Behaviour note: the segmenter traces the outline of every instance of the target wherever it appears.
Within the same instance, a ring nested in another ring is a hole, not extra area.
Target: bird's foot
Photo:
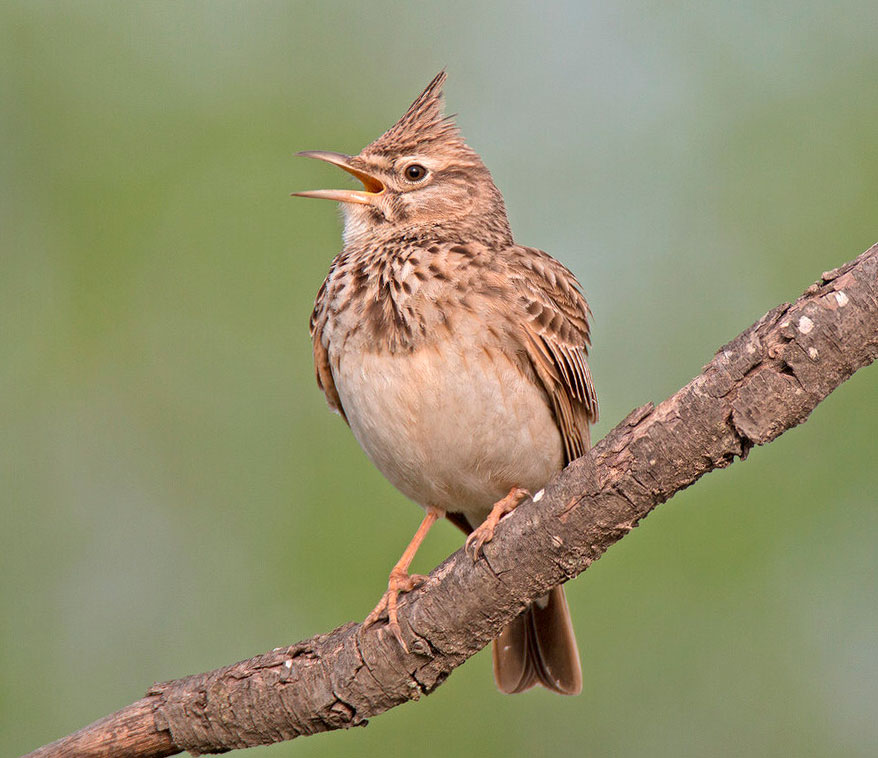
[[[494,531],[497,525],[504,516],[512,511],[525,500],[531,496],[529,491],[523,488],[513,487],[508,494],[494,505],[488,516],[467,538],[464,549],[472,556],[473,562],[477,561],[482,551],[482,546],[493,539]]]
[[[405,652],[409,652],[408,647],[403,638],[398,620],[397,611],[398,597],[400,593],[410,591],[418,587],[426,581],[428,577],[423,575],[412,574],[394,569],[389,576],[388,588],[376,606],[364,620],[363,627],[367,628],[386,616],[387,620],[387,626]]]

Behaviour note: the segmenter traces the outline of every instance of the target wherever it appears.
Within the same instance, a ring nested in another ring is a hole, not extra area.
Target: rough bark
[[[406,653],[381,626],[366,630],[353,622],[328,633],[213,671],[154,685],[140,701],[34,753],[30,756],[166,756],[186,749],[197,754],[270,743],[318,732],[366,724],[366,719],[436,689],[455,668],[487,644],[518,613],[553,586],[578,575],[658,505],[705,474],[745,456],[754,444],[764,444],[805,420],[816,405],[857,370],[878,357],[878,248],[877,244],[853,261],[823,276],[794,303],[776,307],[722,349],[694,380],[656,407],[649,404],[635,410],[592,449],[549,484],[536,502],[528,501],[502,523],[476,565],[460,550],[433,571],[427,583],[401,600],[400,619],[410,652]]]

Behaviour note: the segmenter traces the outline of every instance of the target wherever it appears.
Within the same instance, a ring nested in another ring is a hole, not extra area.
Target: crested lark
[[[405,647],[397,617],[397,595],[416,587],[424,578],[407,573],[413,556],[432,524],[443,515],[469,534],[466,545],[475,559],[501,517],[589,448],[589,425],[597,419],[597,401],[586,358],[589,339],[588,308],[572,273],[543,251],[514,244],[502,198],[480,156],[465,144],[453,122],[441,114],[441,71],[394,126],[355,156],[319,151],[299,153],[334,164],[363,182],[364,190],[316,190],[295,195],[340,201],[344,210],[344,244],[318,293],[310,324],[317,380],[331,408],[344,418],[367,455],[392,484],[427,511],[423,523],[389,576],[388,590],[365,622],[370,625],[386,614],[390,629]],[[582,684],[578,652],[562,587],[556,587],[504,630],[492,649],[497,686],[506,693],[522,692],[537,683],[563,694],[578,694]]]

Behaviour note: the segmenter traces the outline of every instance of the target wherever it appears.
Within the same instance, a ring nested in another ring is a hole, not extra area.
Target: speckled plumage
[[[588,426],[597,418],[597,401],[586,358],[589,337],[588,308],[574,276],[548,253],[514,244],[501,197],[480,157],[464,143],[453,123],[440,114],[441,72],[394,126],[355,157],[324,153],[306,154],[332,162],[363,180],[366,192],[316,190],[302,195],[341,200],[345,211],[345,242],[317,296],[311,322],[316,376],[330,406],[345,418],[367,455],[395,486],[428,511],[428,520],[443,514],[477,537],[476,548],[490,537],[499,514],[491,509],[500,500],[502,513],[514,507],[512,492],[539,489],[568,462],[589,448]],[[502,690],[515,693],[537,683],[568,694],[582,687],[578,659],[563,595],[559,587],[506,631],[495,647],[495,674]],[[396,618],[396,594],[418,583],[406,573],[425,526],[392,573],[388,591],[369,621],[386,609],[395,634],[402,641]],[[412,165],[426,173],[422,179],[408,180]]]

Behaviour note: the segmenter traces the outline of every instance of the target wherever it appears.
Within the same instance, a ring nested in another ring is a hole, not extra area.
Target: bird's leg
[[[408,652],[407,646],[402,636],[397,616],[397,609],[398,593],[407,592],[417,587],[425,581],[428,577],[420,575],[409,575],[408,569],[417,551],[433,524],[440,518],[445,517],[445,512],[439,508],[427,507],[424,519],[407,547],[389,575],[388,588],[377,605],[363,622],[364,628],[372,625],[386,613],[388,620],[388,627],[404,650]]]
[[[532,496],[528,490],[514,486],[506,496],[494,504],[491,511],[487,517],[468,537],[465,544],[465,550],[471,554],[474,562],[478,559],[484,543],[490,541],[493,537],[494,531],[501,518],[512,511],[525,500]]]

